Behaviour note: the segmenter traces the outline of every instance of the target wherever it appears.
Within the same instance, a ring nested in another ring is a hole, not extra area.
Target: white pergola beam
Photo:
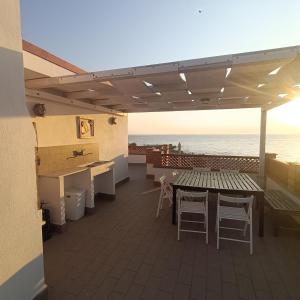
[[[256,63],[264,63],[265,61],[285,59],[291,59],[297,56],[300,52],[300,46],[293,46],[295,47],[290,47],[237,54],[212,57],[190,60],[144,66],[111,70],[82,74],[51,78],[32,79],[26,81],[26,87],[38,89],[41,88],[50,88],[54,86],[75,83],[81,82],[79,83],[94,81],[105,81],[113,79],[123,79],[137,77],[144,77],[164,74],[178,72],[176,73],[198,70],[221,68],[224,68],[239,64]]]
[[[71,106],[82,108],[94,111],[100,113],[110,114],[112,115],[123,116],[123,113],[99,105],[95,105],[83,102],[78,100],[66,98],[64,97],[55,95],[50,93],[37,90],[26,89],[25,91],[27,96],[33,97],[34,98],[38,98],[58,103]]]

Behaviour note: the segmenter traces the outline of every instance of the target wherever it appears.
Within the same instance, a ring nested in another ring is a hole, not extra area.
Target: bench
[[[297,228],[293,227],[287,227],[279,226],[279,223],[280,217],[284,216],[295,217],[300,216],[300,204],[298,204],[282,192],[279,190],[269,190],[265,192],[265,199],[266,201],[269,205],[272,211],[273,223],[274,235],[277,236],[279,227],[282,227],[287,229],[291,229],[295,230]]]

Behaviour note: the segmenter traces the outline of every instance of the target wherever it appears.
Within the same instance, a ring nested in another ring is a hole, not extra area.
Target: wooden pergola
[[[252,52],[189,60],[160,64],[95,72],[59,77],[49,77],[30,79],[26,80],[26,92],[28,96],[89,109],[99,113],[106,113],[120,115],[126,113],[178,111],[253,108],[260,108],[261,112],[260,133],[260,176],[264,177],[265,163],[265,151],[267,111],[290,101],[300,94],[300,46],[291,47]]]

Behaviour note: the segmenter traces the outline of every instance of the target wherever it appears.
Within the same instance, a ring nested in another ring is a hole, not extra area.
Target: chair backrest
[[[211,168],[207,167],[193,167],[193,171],[204,172],[210,172],[211,170]]]
[[[204,192],[193,192],[185,191],[178,189],[177,192],[177,199],[179,202],[179,206],[181,201],[203,201],[203,200],[207,202],[208,198],[208,191]]]
[[[239,170],[235,169],[220,169],[220,172],[227,173],[239,173]]]
[[[229,203],[247,204],[249,204],[249,208],[252,207],[253,202],[254,198],[254,196],[252,195],[248,197],[238,197],[226,196],[219,193],[218,194],[218,204],[219,206],[221,201]]]
[[[163,196],[163,197],[171,192],[172,188],[168,181],[167,182],[167,178],[164,174],[163,176],[161,176],[159,180],[160,180],[161,186],[161,193]]]
[[[162,176],[161,176],[159,180],[160,180],[161,185],[163,185],[166,181],[166,176],[164,175]]]
[[[172,173],[171,173],[173,177],[175,177],[179,175],[180,173],[181,172],[177,170],[173,170]]]

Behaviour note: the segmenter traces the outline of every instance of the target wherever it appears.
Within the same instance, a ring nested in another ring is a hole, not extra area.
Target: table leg
[[[257,195],[257,199],[259,204],[259,236],[262,237],[264,236],[264,193],[260,193]]]
[[[173,199],[172,214],[172,224],[176,224],[177,223],[176,212],[176,196],[177,188],[173,186],[173,197],[172,201]]]

